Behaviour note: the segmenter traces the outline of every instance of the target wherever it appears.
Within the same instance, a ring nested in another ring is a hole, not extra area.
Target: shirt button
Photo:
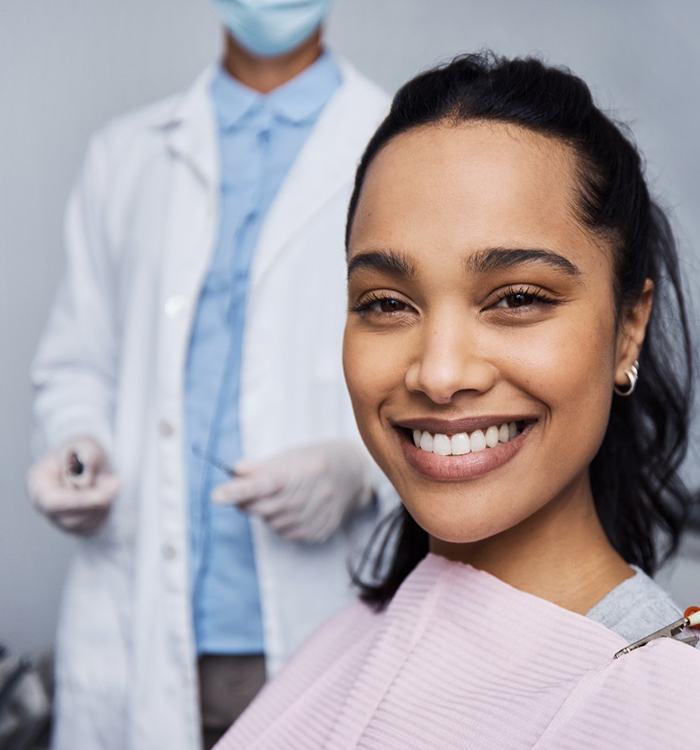
[[[177,317],[179,313],[183,311],[186,305],[186,298],[182,295],[173,295],[167,299],[164,305],[164,310],[166,315],[171,318]]]
[[[163,545],[162,553],[163,551],[163,556],[165,560],[170,561],[174,560],[177,556],[177,548],[173,544],[167,543]]]
[[[168,420],[162,419],[159,423],[159,431],[161,436],[167,438],[172,437],[175,431],[173,426]]]

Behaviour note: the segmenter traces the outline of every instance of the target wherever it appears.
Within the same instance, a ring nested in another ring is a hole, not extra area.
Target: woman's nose
[[[460,392],[484,393],[492,388],[498,377],[498,368],[488,360],[480,350],[477,337],[464,326],[435,326],[424,335],[419,352],[408,367],[405,376],[405,384],[409,391],[423,393],[436,404],[447,404]]]

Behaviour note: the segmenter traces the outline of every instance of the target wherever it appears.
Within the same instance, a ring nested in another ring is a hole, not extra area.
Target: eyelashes
[[[365,296],[361,302],[351,308],[351,311],[357,313],[373,313],[390,315],[405,311],[410,307],[410,305],[389,294],[384,294],[373,292]]]
[[[520,285],[518,286],[509,286],[499,294],[495,302],[491,307],[498,309],[517,309],[534,305],[556,305],[558,301],[546,293],[542,289],[528,285]],[[512,304],[501,304],[505,302],[509,302]]]
[[[523,285],[511,285],[497,292],[491,300],[487,299],[483,311],[493,311],[506,314],[517,315],[540,310],[544,307],[552,307],[558,305],[560,301],[540,288],[524,283]],[[365,317],[390,318],[405,314],[411,314],[416,312],[414,307],[409,303],[388,292],[370,292],[363,297],[359,303],[351,307],[351,312],[359,314]]]

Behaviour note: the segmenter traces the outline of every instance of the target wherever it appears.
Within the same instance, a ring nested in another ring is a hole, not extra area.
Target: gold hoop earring
[[[622,388],[616,385],[614,387],[614,391],[618,396],[625,397],[631,396],[635,389],[638,380],[639,370],[639,361],[636,359],[632,366],[628,369],[625,372],[629,382],[628,386],[626,388]]]

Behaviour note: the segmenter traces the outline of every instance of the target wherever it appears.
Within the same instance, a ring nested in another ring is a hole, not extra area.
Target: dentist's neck
[[[321,27],[316,32],[298,47],[290,52],[274,57],[262,57],[252,54],[236,41],[230,33],[226,32],[223,65],[230,74],[244,85],[261,93],[267,93],[291,80],[313,64],[322,54]]]

